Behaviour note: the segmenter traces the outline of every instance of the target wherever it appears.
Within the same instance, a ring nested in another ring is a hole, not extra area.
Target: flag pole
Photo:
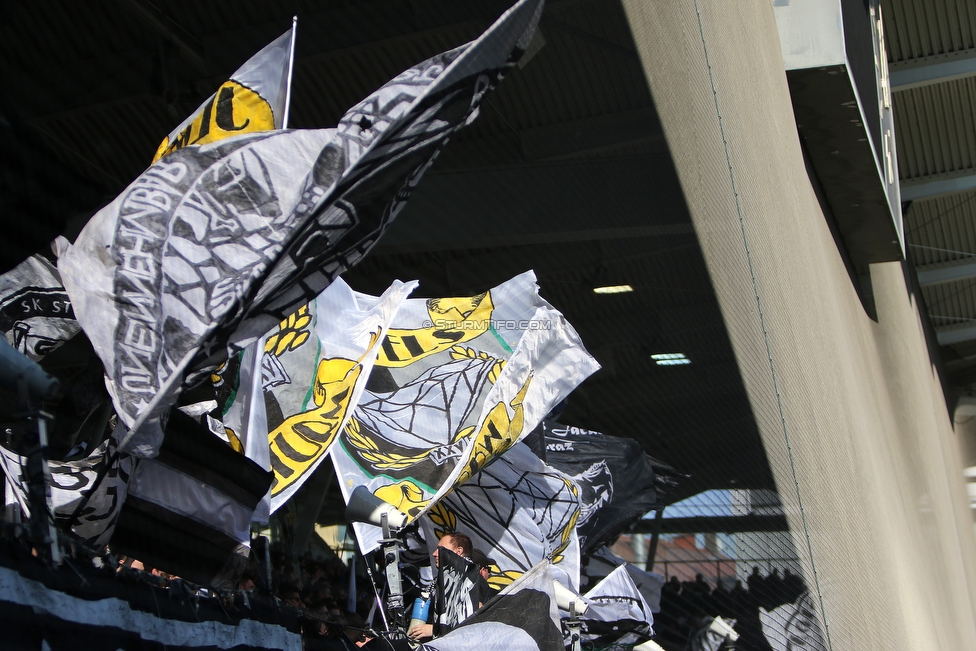
[[[289,60],[286,87],[286,91],[282,124],[282,129],[286,129],[288,126],[292,88],[292,84],[294,65],[295,47],[297,28],[297,15],[293,15],[291,34]]]

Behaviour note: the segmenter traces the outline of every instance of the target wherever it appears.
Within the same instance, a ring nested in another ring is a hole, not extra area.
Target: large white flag
[[[567,475],[543,462],[524,444],[518,443],[496,460],[436,503],[422,520],[426,540],[435,543],[445,534],[459,532],[469,535],[475,547],[494,560],[488,581],[493,588],[500,589],[543,560],[551,561],[553,573],[559,581],[575,591],[579,590],[580,556],[576,527],[581,510],[579,489]]]
[[[463,298],[407,299],[399,310],[385,339],[362,397],[332,454],[345,499],[361,484],[412,518],[420,517],[434,503],[529,433],[551,409],[599,366],[585,350],[576,332],[560,313],[539,296],[534,274],[528,271],[482,294]],[[381,533],[376,526],[355,524],[357,539],[364,553],[376,548]]]
[[[237,70],[230,78],[192,114],[172,131],[162,142],[153,158],[154,163],[162,157],[188,145],[202,145],[240,134],[284,128],[283,122],[295,27],[291,29],[262,49]]]
[[[427,60],[405,72],[348,111],[336,129],[255,133],[182,148],[160,159],[88,223],[73,247],[62,241],[58,266],[77,316],[106,368],[107,384],[120,417],[135,439],[123,442],[124,448],[144,457],[156,454],[162,437],[162,422],[182,387],[197,384],[230,355],[246,347],[322,291],[342,272],[361,260],[393,220],[444,143],[475,116],[482,99],[521,55],[533,34],[542,7],[541,0],[521,0],[476,41]]]

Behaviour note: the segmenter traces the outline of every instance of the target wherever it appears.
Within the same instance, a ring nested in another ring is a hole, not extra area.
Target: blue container
[[[415,599],[410,620],[418,620],[422,623],[426,623],[429,613],[431,600],[419,597]]]

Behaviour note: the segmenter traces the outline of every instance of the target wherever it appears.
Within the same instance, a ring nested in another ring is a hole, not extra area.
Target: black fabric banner
[[[565,426],[554,421],[544,421],[537,430],[541,432],[545,442],[545,462],[571,476],[581,488],[582,511],[577,524],[581,550],[584,555],[601,545],[611,541],[632,522],[657,507],[667,504],[667,496],[673,489],[682,475],[670,466],[646,455],[637,441],[574,427]]]
[[[487,597],[481,591],[479,579],[479,568],[474,565],[472,561],[440,546],[438,552],[438,561],[437,592],[434,607],[436,616],[435,627],[435,636],[454,628],[471,616]]]

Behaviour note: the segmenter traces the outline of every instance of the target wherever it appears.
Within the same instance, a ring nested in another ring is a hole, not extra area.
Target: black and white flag
[[[451,135],[473,119],[484,96],[518,60],[531,39],[542,8],[542,0],[521,0],[475,42],[436,56],[404,72],[345,113],[336,129],[255,133],[179,149],[154,164],[87,224],[73,247],[62,240],[58,266],[77,316],[105,367],[108,387],[120,417],[135,439],[121,444],[142,457],[155,455],[162,440],[163,421],[181,388],[197,383],[231,353],[242,349],[293,313],[368,252],[403,207],[421,177]]]
[[[564,585],[577,591],[579,585],[580,561],[576,524],[580,509],[578,489],[565,474],[541,461],[523,443],[518,443],[435,504],[421,521],[425,529],[425,539],[435,541],[445,534],[459,532],[467,534],[475,546],[497,562],[489,568],[489,585],[500,590],[541,561],[552,562],[551,570]]]
[[[589,554],[581,568],[581,582],[585,585],[594,585],[619,567],[624,567],[652,612],[661,612],[660,604],[665,577],[660,574],[643,570],[613,553],[608,547],[603,546]]]
[[[52,460],[48,462],[51,475],[51,499],[56,523],[84,541],[90,548],[99,548],[109,541],[126,497],[129,479],[133,469],[133,459],[126,454],[116,454],[116,437],[110,437],[104,441],[86,458],[68,461]],[[29,518],[31,514],[25,458],[0,445],[0,461],[10,497],[18,503],[22,511]],[[82,510],[74,514],[83,501]]]
[[[75,318],[71,302],[54,265],[40,255],[33,255],[8,272],[0,275],[0,332],[16,350],[34,361],[39,360],[77,334],[81,328]]]
[[[156,458],[139,460],[129,482],[128,493],[110,543],[113,551],[135,557],[149,567],[172,573],[195,583],[211,585],[232,577],[245,565],[249,554],[250,524],[254,510],[266,493],[272,481],[272,475],[178,410],[174,410],[168,424],[165,439]]]
[[[553,582],[548,561],[544,561],[525,573],[456,629],[441,637],[420,646],[421,651],[467,651],[471,649],[482,651],[563,651],[563,639],[552,586]]]
[[[589,607],[580,618],[583,622],[583,636],[584,644],[603,649],[630,648],[647,640],[653,635],[653,613],[624,566],[619,566],[583,596]]]
[[[784,604],[768,612],[760,606],[759,617],[765,638],[773,651],[826,651],[827,648],[810,594],[805,591],[794,603]]]
[[[486,595],[481,592],[479,578],[479,569],[472,561],[461,556],[448,549],[441,547],[438,551],[438,570],[436,582],[436,594],[434,608],[436,616],[435,635],[440,630],[451,630],[473,615],[486,599]]]
[[[544,421],[539,427],[543,433],[546,447],[545,458],[546,462],[571,476],[581,489],[582,510],[577,526],[582,554],[612,540],[631,523],[659,505],[673,486],[682,475],[669,466],[646,455],[638,442],[632,439],[611,436],[598,432],[564,425],[551,421]]]

